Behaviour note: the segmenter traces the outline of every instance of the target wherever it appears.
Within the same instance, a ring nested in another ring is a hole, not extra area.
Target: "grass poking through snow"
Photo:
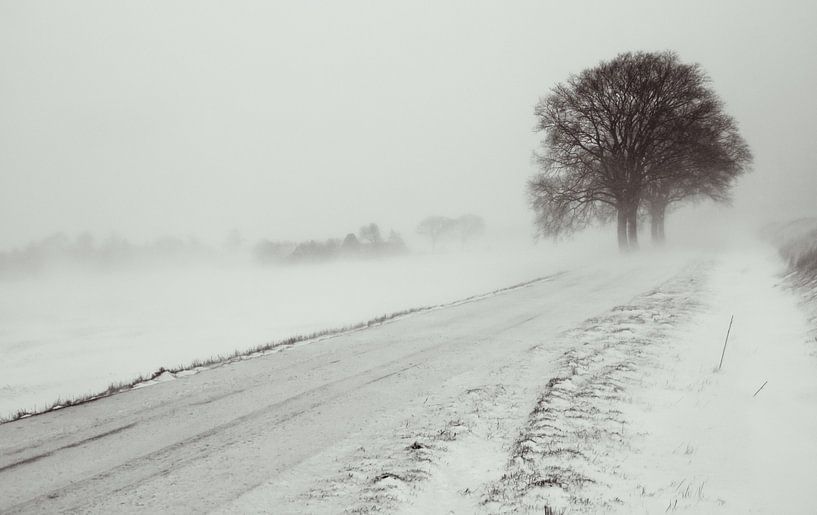
[[[666,339],[671,328],[694,311],[702,281],[701,267],[694,267],[655,290],[637,298],[629,305],[620,306],[599,317],[590,320],[565,336],[580,343],[561,357],[561,374],[549,380],[512,449],[505,473],[488,488],[481,502],[488,512],[514,511],[595,512],[613,509],[620,503],[618,486],[623,480],[615,457],[629,447],[631,430],[621,408],[628,400],[627,388],[638,381],[638,368],[649,365],[652,348]]]

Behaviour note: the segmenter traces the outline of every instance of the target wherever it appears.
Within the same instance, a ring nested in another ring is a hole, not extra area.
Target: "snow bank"
[[[770,250],[727,254],[715,272],[705,294],[706,310],[673,339],[656,367],[645,371],[643,386],[635,393],[627,415],[639,436],[633,440],[634,452],[621,454],[622,473],[629,479],[618,486],[624,490],[622,513],[675,511],[693,513],[809,513],[814,507],[813,493],[817,485],[813,467],[817,460],[817,409],[817,359],[805,319],[792,293],[781,282],[782,264]],[[731,315],[735,315],[721,371],[716,371]]]

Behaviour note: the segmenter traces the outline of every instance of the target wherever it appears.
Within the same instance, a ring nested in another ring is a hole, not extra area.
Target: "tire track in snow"
[[[205,431],[137,458],[100,474],[74,481],[63,488],[11,507],[9,512],[19,512],[34,508],[44,499],[69,498],[81,489],[82,484],[92,483],[102,478],[114,476],[131,478],[123,482],[123,486],[111,492],[113,494],[135,488],[167,473],[167,469],[163,464],[168,462],[167,458],[180,451],[184,451],[185,456],[172,460],[175,468],[181,467],[213,452],[213,448],[229,446],[230,440],[219,442],[217,437],[232,428],[242,426],[266,416],[272,411],[283,410],[273,421],[263,420],[264,428],[282,424],[310,410],[330,402],[348,393],[349,389],[355,389],[401,373],[418,365],[413,364],[408,366],[402,366],[394,371],[377,375],[372,379],[368,379],[373,372],[383,372],[381,367],[372,368],[363,378],[359,375],[344,378],[301,393],[271,405],[264,406]],[[125,426],[88,438],[83,439],[0,468],[0,474],[15,467],[30,464],[45,458],[51,457],[60,451],[75,448],[107,436],[117,434],[134,428],[137,424],[132,423]],[[72,506],[72,510],[82,510],[82,504]],[[346,383],[350,383],[347,388],[337,388]],[[402,360],[393,364],[403,364]],[[333,389],[338,391],[330,395]]]
[[[32,463],[53,455],[62,450],[78,447],[91,442],[116,434],[134,427],[138,423],[134,422],[108,431],[103,432],[57,448],[51,451],[35,455],[13,463],[0,467],[0,473],[2,473],[23,465]]]

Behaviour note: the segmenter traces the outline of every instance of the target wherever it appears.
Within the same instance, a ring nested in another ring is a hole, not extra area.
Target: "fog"
[[[668,236],[675,248],[702,248],[737,241],[769,221],[814,215],[813,123],[817,116],[817,37],[812,26],[817,10],[814,2],[513,2],[136,2],[84,1],[76,2],[0,2],[0,266],[0,349],[4,354],[0,411],[42,405],[60,395],[82,394],[133,376],[293,335],[353,323],[392,311],[457,300],[591,261],[618,260],[613,231],[604,227],[566,243],[536,242],[524,184],[536,170],[531,158],[540,136],[534,133],[533,105],[554,85],[571,74],[627,50],[677,50],[682,60],[701,63],[754,151],[754,169],[737,184],[732,208],[702,204],[669,215]],[[378,223],[385,239],[393,230],[407,245],[403,251],[308,263],[264,262],[256,252],[261,241],[291,244],[342,238],[369,223]],[[485,219],[485,234],[462,245],[452,241],[433,252],[428,240],[415,232],[419,222],[430,215],[457,217],[472,213]]]
[[[534,171],[530,156],[537,143],[532,109],[539,96],[570,74],[627,50],[676,50],[684,61],[700,62],[755,152],[755,171],[741,182],[734,207],[757,218],[796,216],[810,210],[817,184],[811,158],[817,70],[814,61],[817,38],[811,26],[817,7],[806,0],[790,2],[586,2],[582,3],[516,2],[511,6],[493,2],[343,2],[189,2],[135,3],[104,2],[0,2],[0,248],[9,249],[60,231],[73,235],[86,230],[100,237],[113,232],[140,242],[164,235],[189,235],[219,243],[232,228],[249,238],[302,239],[331,237],[372,221],[407,234],[428,214],[479,213],[496,229],[528,237],[531,231],[523,184]]]

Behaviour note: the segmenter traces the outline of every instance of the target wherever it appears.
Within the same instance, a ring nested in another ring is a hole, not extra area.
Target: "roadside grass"
[[[159,382],[164,377],[171,379],[194,374],[202,371],[261,356],[300,344],[336,337],[363,330],[399,319],[414,314],[466,304],[543,282],[552,280],[566,273],[562,271],[484,293],[446,303],[411,308],[382,315],[363,322],[289,337],[285,339],[266,343],[244,350],[235,350],[232,354],[223,355],[219,354],[205,359],[197,359],[187,364],[169,368],[161,367],[147,376],[142,374],[130,380],[112,383],[103,391],[70,397],[65,399],[59,398],[42,409],[18,409],[7,417],[0,416],[0,424],[8,423],[69,407],[83,404]]]
[[[810,284],[817,287],[817,218],[808,218],[796,220],[787,224],[767,228],[765,234],[768,240],[776,246],[781,256],[787,263],[791,271],[798,276],[798,282],[803,285]]]
[[[780,253],[788,263],[791,269],[795,271],[802,276],[806,283],[817,280],[817,228],[803,235],[799,238],[795,240],[786,242],[779,248]]]
[[[805,218],[766,230],[766,237],[772,244],[776,246],[780,255],[787,263],[789,272],[785,279],[785,283],[799,295],[812,327],[812,338],[817,344],[817,218]]]
[[[622,476],[617,457],[629,448],[636,429],[629,426],[629,420],[622,410],[631,401],[628,389],[639,381],[639,370],[657,359],[655,349],[681,321],[689,319],[699,306],[698,299],[707,265],[703,264],[675,277],[657,289],[635,298],[631,304],[619,306],[590,320],[565,335],[579,344],[559,357],[561,373],[548,381],[512,447],[504,475],[489,485],[481,505],[490,512],[550,510],[551,513],[619,510],[622,502],[616,494],[626,490],[627,478]]]

